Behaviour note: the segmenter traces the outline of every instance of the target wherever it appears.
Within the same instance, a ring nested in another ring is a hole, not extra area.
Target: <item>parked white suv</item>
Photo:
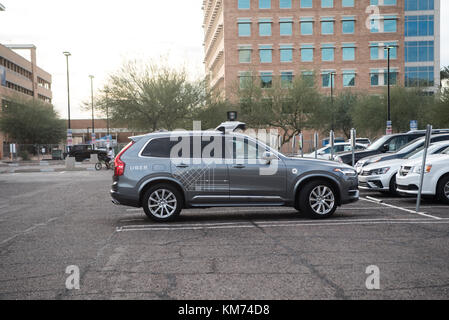
[[[375,191],[386,192],[395,195],[397,194],[396,177],[399,170],[404,161],[418,159],[422,159],[423,151],[424,147],[421,147],[405,155],[403,158],[377,162],[368,165],[362,168],[362,171],[358,174],[359,186],[360,189]],[[449,141],[444,141],[431,144],[428,149],[428,155],[439,154],[449,148]]]
[[[435,196],[442,201],[449,204],[449,147],[440,154],[428,156],[425,166],[425,171],[422,192],[423,195],[431,195]],[[407,160],[401,167],[396,178],[397,187],[397,191],[403,193],[416,195],[418,192],[422,163],[422,159]]]

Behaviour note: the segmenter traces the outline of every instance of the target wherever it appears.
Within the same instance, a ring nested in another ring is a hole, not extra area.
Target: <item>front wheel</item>
[[[393,196],[397,196],[399,195],[397,189],[396,178],[396,174],[394,174],[391,179],[389,185],[389,194]]]
[[[300,192],[298,200],[300,202],[296,205],[300,208],[300,211],[304,213],[311,218],[316,219],[322,219],[327,218],[333,215],[337,208],[337,203],[336,194],[334,188],[331,184],[326,181],[320,180],[316,180],[308,183],[304,186]]]
[[[146,191],[142,201],[142,205],[146,215],[151,219],[160,222],[170,221],[176,218],[179,214],[182,208],[183,199],[180,193],[176,188],[171,185],[167,184],[157,184]]]
[[[437,188],[437,196],[439,200],[447,204],[449,204],[449,176],[447,176],[445,177],[439,181]]]
[[[98,171],[102,169],[102,165],[101,162],[99,162],[95,164],[95,169]]]

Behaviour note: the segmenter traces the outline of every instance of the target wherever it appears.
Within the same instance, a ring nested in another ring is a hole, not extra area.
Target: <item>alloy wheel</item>
[[[158,218],[167,218],[171,216],[176,210],[177,205],[177,201],[175,195],[170,191],[166,189],[156,189],[150,196],[148,200],[148,207],[152,215]]]
[[[314,212],[321,215],[325,215],[332,211],[335,204],[335,198],[332,190],[328,187],[324,185],[319,185],[314,188],[311,192],[309,198],[309,203],[311,207]]]

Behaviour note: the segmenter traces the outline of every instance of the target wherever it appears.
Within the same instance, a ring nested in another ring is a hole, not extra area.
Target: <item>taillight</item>
[[[124,174],[125,164],[120,158],[126,150],[130,148],[133,145],[134,141],[131,142],[123,148],[115,158],[114,163],[114,176],[121,176]]]

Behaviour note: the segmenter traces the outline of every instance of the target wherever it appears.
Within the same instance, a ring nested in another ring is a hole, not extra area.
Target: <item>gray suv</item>
[[[287,157],[258,140],[243,134],[232,132],[208,131],[176,131],[153,133],[141,136],[131,137],[131,142],[116,156],[112,188],[110,194],[114,203],[134,207],[142,207],[149,218],[158,221],[170,221],[176,218],[183,208],[201,207],[260,206],[290,206],[312,218],[325,218],[331,216],[338,206],[359,200],[357,173],[351,166],[329,161]]]

